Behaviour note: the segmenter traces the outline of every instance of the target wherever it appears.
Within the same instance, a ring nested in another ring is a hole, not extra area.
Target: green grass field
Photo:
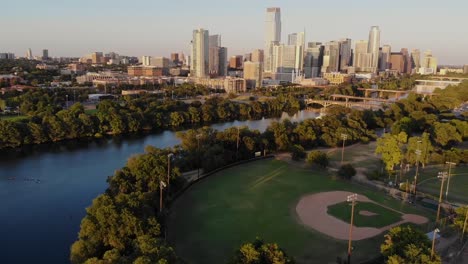
[[[85,113],[91,115],[93,115],[97,113],[97,109],[85,109]]]
[[[401,221],[401,214],[378,205],[374,203],[366,202],[357,202],[355,206],[354,222],[354,226],[361,227],[370,227],[381,228],[387,226],[396,222]],[[351,219],[351,204],[347,202],[343,202],[338,204],[332,205],[328,207],[328,214],[349,223],[351,222],[350,217]],[[369,216],[362,215],[358,212],[365,211],[371,212],[377,215]]]
[[[400,211],[428,216],[428,214],[389,197],[340,180],[335,180],[325,171],[298,168],[278,160],[264,160],[246,164],[228,169],[211,176],[203,181],[194,185],[171,206],[171,213],[168,219],[168,240],[175,247],[176,253],[190,263],[225,263],[234,252],[242,243],[254,240],[257,235],[269,242],[276,242],[300,263],[334,263],[338,256],[345,257],[347,248],[347,241],[336,240],[298,223],[295,206],[303,195],[326,191],[339,190],[355,192],[366,196],[374,201]],[[369,239],[355,242],[354,260],[366,260],[377,255],[384,235]]]

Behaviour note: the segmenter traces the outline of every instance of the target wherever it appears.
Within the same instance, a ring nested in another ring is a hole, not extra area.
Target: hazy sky
[[[80,56],[96,51],[113,51],[126,55],[136,55],[168,56],[172,52],[188,52],[193,29],[201,27],[208,29],[211,34],[222,34],[222,45],[228,47],[229,55],[244,54],[256,48],[263,48],[265,8],[272,6],[280,7],[282,19],[282,41],[286,40],[289,33],[306,30],[306,40],[324,42],[346,37],[356,40],[368,38],[368,30],[373,24],[381,27],[381,44],[391,44],[393,51],[399,51],[401,47],[418,48],[422,50],[431,49],[441,64],[468,64],[468,26],[466,16],[468,9],[468,1],[464,0],[333,0],[290,0],[276,1],[254,0],[218,1],[208,0],[73,0],[4,0],[0,6],[0,52],[14,52],[18,56],[23,56],[28,48],[32,48],[34,55],[39,55],[42,49],[48,48],[50,56]]]

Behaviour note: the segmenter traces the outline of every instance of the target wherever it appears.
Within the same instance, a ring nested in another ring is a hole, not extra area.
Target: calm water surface
[[[89,206],[94,198],[103,192],[107,187],[106,179],[117,169],[121,168],[129,157],[134,154],[142,153],[146,145],[152,145],[160,148],[171,147],[180,143],[173,131],[166,131],[161,133],[134,139],[111,139],[73,147],[67,146],[56,146],[17,156],[3,153],[0,154],[0,263],[8,264],[27,263],[69,263],[69,249],[72,243],[76,240],[81,220],[85,214],[85,208]],[[290,119],[294,121],[317,117],[317,112],[302,111],[291,117],[285,114],[280,118],[251,121],[238,121],[212,125],[214,129],[222,130],[235,126],[247,126],[251,129],[257,129],[263,132],[272,121],[283,119]]]

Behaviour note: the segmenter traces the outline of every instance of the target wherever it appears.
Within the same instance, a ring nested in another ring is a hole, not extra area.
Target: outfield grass
[[[24,120],[28,119],[28,117],[23,115],[0,115],[0,119],[5,120],[13,121],[15,122]]]
[[[264,160],[246,164],[228,169],[211,176],[203,181],[194,185],[171,206],[171,213],[168,219],[168,239],[178,254],[190,263],[225,263],[234,252],[242,243],[254,240],[257,235],[269,242],[276,242],[300,263],[334,263],[337,256],[345,257],[347,248],[347,241],[336,240],[298,223],[295,207],[302,196],[313,193],[337,190],[350,191],[364,195],[377,202],[401,211],[424,215],[428,214],[382,194],[373,192],[340,180],[335,180],[324,171],[297,168],[279,160]],[[369,239],[355,242],[354,259],[359,260],[366,260],[378,254],[383,235]]]
[[[449,195],[448,200],[450,201],[462,203],[468,203],[468,167],[464,166],[457,166],[452,168],[451,172],[451,176],[449,189]],[[442,165],[438,166],[424,169],[420,172],[419,183],[420,190],[423,190],[437,197],[440,194],[441,180],[437,178],[438,172],[442,171],[446,171]],[[445,200],[445,194],[447,186],[447,181],[445,181],[443,191],[443,197]]]
[[[355,206],[355,210],[354,219],[353,225],[359,227],[370,227],[381,228],[397,222],[401,221],[401,214],[378,205],[374,203],[366,202],[357,202]],[[328,207],[328,214],[349,223],[351,222],[351,204],[347,202],[343,202],[338,204],[332,205]],[[360,212],[365,211],[371,212],[377,215],[369,216],[361,215]]]
[[[93,115],[97,113],[97,109],[85,109],[85,113],[91,115]]]

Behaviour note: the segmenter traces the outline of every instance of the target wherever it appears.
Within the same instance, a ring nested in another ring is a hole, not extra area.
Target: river
[[[33,263],[69,263],[69,249],[71,245],[77,238],[81,220],[86,214],[85,208],[89,206],[94,198],[105,191],[107,187],[106,179],[116,170],[122,167],[130,156],[134,154],[142,153],[146,145],[151,145],[161,148],[174,146],[180,142],[173,131],[164,132],[131,139],[112,139],[89,143],[72,147],[62,144],[46,149],[35,150],[21,155],[6,155],[0,152],[0,263],[10,264]],[[251,129],[256,129],[263,132],[272,121],[287,119],[298,121],[317,117],[318,112],[302,111],[291,117],[285,113],[279,118],[266,119],[251,121],[237,121],[211,125],[213,129],[222,130],[235,126],[247,126]]]

